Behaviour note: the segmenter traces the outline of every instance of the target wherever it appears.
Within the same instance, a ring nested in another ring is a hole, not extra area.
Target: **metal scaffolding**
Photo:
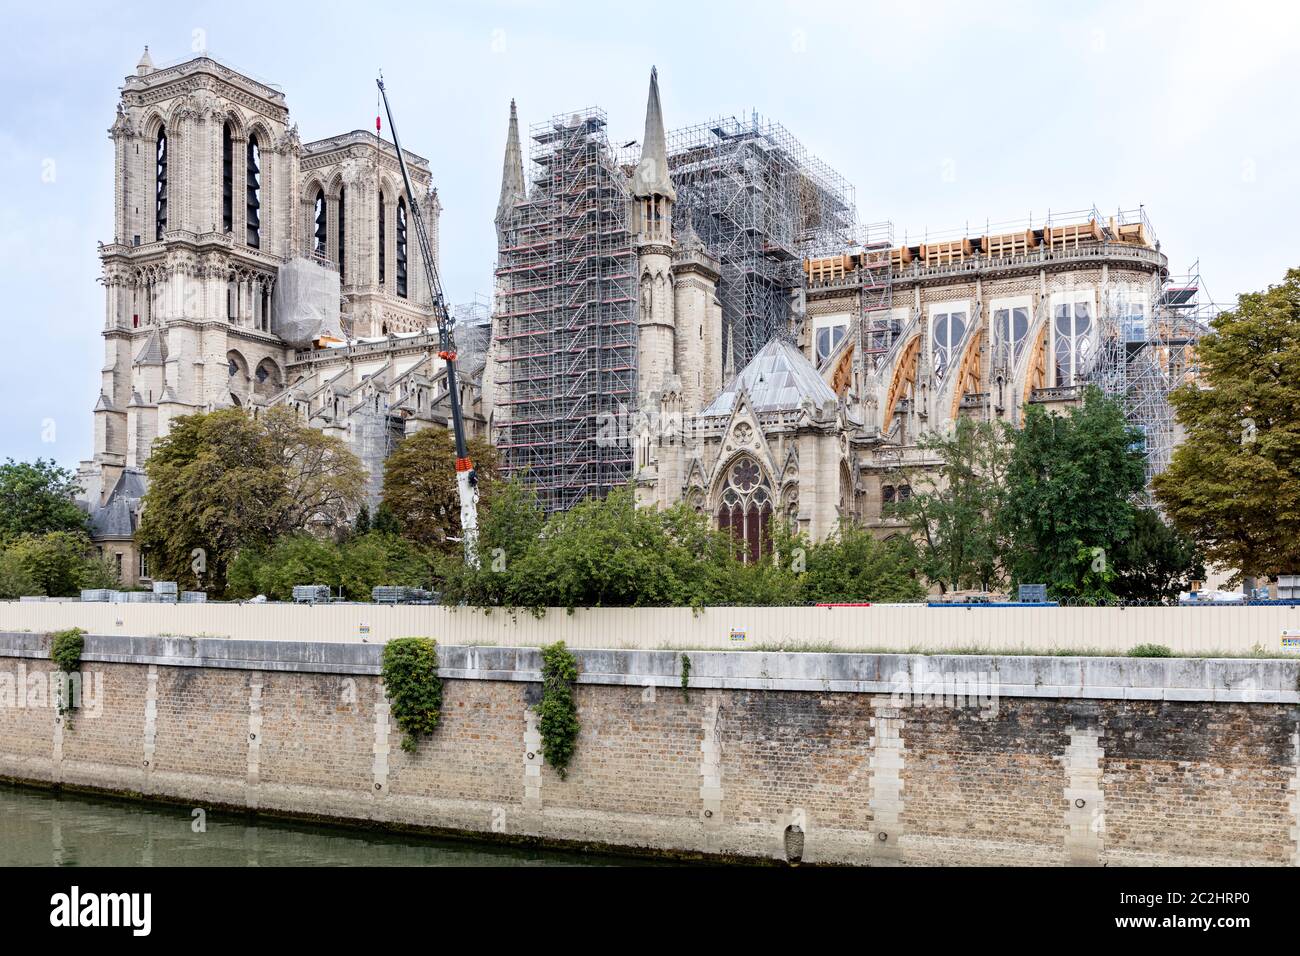
[[[498,250],[496,336],[502,369],[496,402],[504,474],[520,476],[534,489],[546,511],[567,510],[588,494],[601,495],[633,478],[632,449],[627,441],[607,440],[610,421],[623,421],[636,400],[636,284],[634,254],[629,230],[630,200],[619,157],[608,143],[605,112],[592,108],[556,116],[531,128],[531,182],[527,199],[518,204]]]
[[[1152,290],[1107,289],[1102,306],[1097,361],[1087,378],[1123,404],[1128,422],[1143,432],[1148,484],[1168,466],[1180,435],[1168,394],[1174,389],[1197,379],[1196,343],[1209,329],[1209,323],[1219,310],[1209,298],[1198,270],[1195,266],[1188,274],[1155,279]]]
[[[856,217],[853,187],[839,174],[811,154],[784,126],[764,120],[755,112],[748,121],[729,116],[668,133],[669,165],[677,192],[674,223],[679,234],[688,219],[708,249],[721,260],[722,270],[719,288],[724,327],[733,343],[735,367],[739,369],[776,334],[788,330],[792,294],[804,286],[803,259],[823,253],[841,251],[855,239]]]

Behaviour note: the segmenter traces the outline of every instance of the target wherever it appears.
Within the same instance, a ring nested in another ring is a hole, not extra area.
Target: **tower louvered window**
[[[386,277],[385,271],[386,261],[385,199],[382,190],[379,194],[378,221],[378,282],[381,287],[384,285]]]
[[[407,273],[408,260],[407,253],[407,209],[403,198],[399,198],[397,211],[396,256],[397,261],[396,284],[397,295],[401,297],[407,297],[408,292]]]
[[[156,183],[155,236],[156,240],[161,241],[166,228],[168,199],[167,178],[168,150],[167,136],[165,127],[159,129],[156,144]]]
[[[337,261],[340,280],[345,278],[345,223],[346,219],[345,212],[345,188],[340,186],[337,208]]]
[[[323,189],[317,191],[314,204],[314,244],[313,253],[320,258],[325,258],[327,243],[327,212]]]
[[[256,135],[250,135],[247,147],[247,184],[246,188],[247,204],[247,231],[246,244],[252,248],[260,248],[260,148]]]
[[[222,160],[222,204],[223,230],[230,233],[233,229],[233,135],[230,123],[226,122],[223,127]]]

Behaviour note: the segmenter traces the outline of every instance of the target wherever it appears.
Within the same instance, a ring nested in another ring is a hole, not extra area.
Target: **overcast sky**
[[[754,109],[785,126],[855,186],[859,221],[892,220],[898,236],[1043,214],[1047,210],[1145,208],[1176,273],[1198,260],[1209,291],[1221,302],[1280,280],[1288,266],[1300,265],[1300,125],[1295,104],[1300,68],[1300,4],[1232,3],[853,2],[807,3],[379,3],[119,3],[90,6],[47,0],[0,13],[0,75],[8,102],[0,118],[0,273],[7,317],[0,369],[0,457],[52,457],[69,467],[91,454],[92,416],[102,361],[103,301],[95,243],[112,237],[113,153],[108,134],[121,84],[147,43],[157,65],[176,63],[199,49],[283,90],[304,141],[374,126],[376,70],[383,68],[404,142],[429,160],[445,207],[441,230],[444,284],[453,303],[490,292],[495,245],[492,225],[510,97],[518,98],[522,126],[590,104],[608,111],[613,139],[640,138],[649,69],[657,64],[669,128]]]

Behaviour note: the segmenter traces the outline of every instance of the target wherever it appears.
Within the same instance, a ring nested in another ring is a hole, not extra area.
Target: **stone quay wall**
[[[456,834],[684,856],[879,865],[914,864],[1300,864],[1300,661],[691,651],[690,689],[682,690],[680,651],[580,649],[577,703],[581,730],[566,780],[544,763],[535,709],[540,697],[540,652],[526,647],[439,646],[444,693],[441,723],[413,754],[405,753],[382,686],[379,644],[87,635],[82,660],[83,705],[63,718],[49,700],[49,635],[0,631],[0,776],[16,781],[99,790],[186,803]]]

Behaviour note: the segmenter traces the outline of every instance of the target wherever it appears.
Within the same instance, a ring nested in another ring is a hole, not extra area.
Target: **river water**
[[[620,866],[643,861],[576,853],[427,838],[411,835],[254,818],[235,812],[211,810],[204,813],[202,833],[194,830],[200,821],[188,807],[134,802],[0,785],[0,866],[347,866],[370,865],[448,866]]]

